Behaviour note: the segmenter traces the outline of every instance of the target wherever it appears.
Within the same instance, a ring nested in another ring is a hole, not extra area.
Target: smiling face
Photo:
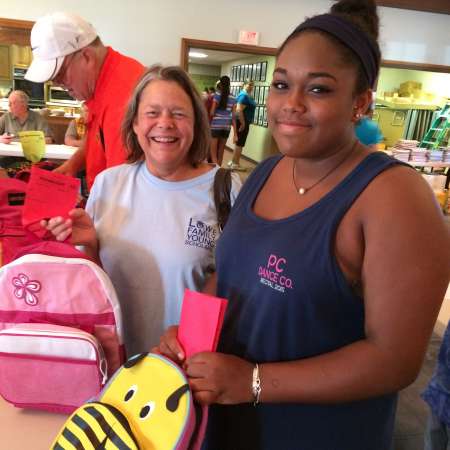
[[[338,46],[329,39],[316,32],[304,32],[287,43],[277,60],[267,104],[269,126],[281,152],[290,157],[324,157],[335,152],[337,148],[344,147],[354,141],[354,124],[355,112],[367,108],[366,104],[370,96],[367,92],[354,96],[356,71],[352,66],[344,65],[340,58]]]
[[[165,178],[177,173],[190,166],[188,159],[188,154],[194,138],[194,112],[191,100],[187,93],[174,81],[152,80],[142,92],[136,117],[133,123],[133,130],[144,153],[147,166],[152,175]]]

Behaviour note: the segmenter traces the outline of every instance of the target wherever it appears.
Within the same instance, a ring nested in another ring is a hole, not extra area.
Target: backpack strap
[[[219,168],[215,175],[213,187],[214,195],[214,201],[217,214],[217,219],[220,231],[222,231],[228,219],[231,208],[231,189],[232,183],[231,174],[231,170],[223,168]]]

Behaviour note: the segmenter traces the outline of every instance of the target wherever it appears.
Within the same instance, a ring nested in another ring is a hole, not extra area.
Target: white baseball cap
[[[31,31],[31,45],[33,56],[32,62],[25,76],[26,79],[35,82],[44,82],[53,79],[57,74],[63,63],[65,56],[75,52],[85,47],[93,42],[97,38],[97,33],[92,25],[80,17],[74,14],[62,12],[57,12],[45,16],[37,20]]]

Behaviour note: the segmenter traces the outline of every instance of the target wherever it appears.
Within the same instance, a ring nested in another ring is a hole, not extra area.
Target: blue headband
[[[299,31],[309,29],[317,29],[328,33],[336,38],[355,53],[361,62],[370,87],[373,87],[377,77],[379,69],[379,62],[380,56],[379,51],[376,45],[365,32],[351,22],[340,16],[332,14],[323,14],[308,19],[297,27],[291,35],[296,35]]]

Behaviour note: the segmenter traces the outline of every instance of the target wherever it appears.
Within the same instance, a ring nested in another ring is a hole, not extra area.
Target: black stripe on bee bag
[[[106,435],[114,444],[120,450],[131,450],[122,440],[119,436],[108,423],[100,411],[93,406],[90,406],[84,409],[89,414],[95,419]],[[131,439],[135,442],[137,447],[139,448],[137,444],[128,422],[125,417],[119,410],[115,408],[110,405],[98,403],[110,411],[118,421],[123,427]]]
[[[95,449],[99,448],[100,444],[100,442],[91,427],[83,418],[78,415],[74,415],[76,416],[72,417],[72,422],[78,426],[81,429],[92,444]]]
[[[83,444],[81,442],[78,438],[78,437],[73,434],[69,429],[65,428],[62,434],[66,440],[72,444],[77,450],[84,450]]]

